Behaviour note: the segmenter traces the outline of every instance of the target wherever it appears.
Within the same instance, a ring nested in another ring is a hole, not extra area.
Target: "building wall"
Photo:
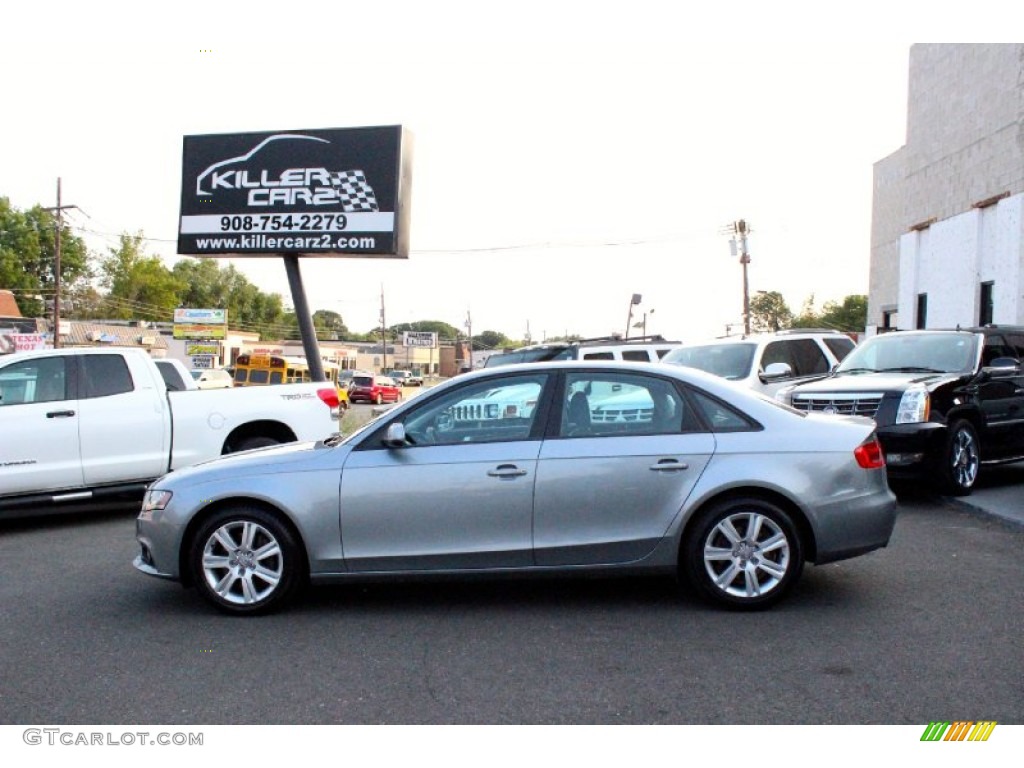
[[[882,324],[883,311],[897,309],[900,328],[913,327],[917,293],[929,293],[928,326],[967,324],[977,321],[978,284],[987,280],[995,280],[995,314],[1005,322],[1021,322],[1021,263],[1020,196],[1024,191],[1024,44],[917,44],[910,51],[907,145],[875,164],[868,316],[869,327]],[[983,209],[975,206],[1007,192],[1011,196]]]

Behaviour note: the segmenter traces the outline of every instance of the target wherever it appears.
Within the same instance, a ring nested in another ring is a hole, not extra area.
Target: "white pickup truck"
[[[165,473],[228,453],[297,440],[321,440],[338,431],[339,402],[336,389],[329,383],[286,384],[269,387],[169,391],[155,361],[142,348],[71,348],[0,355],[0,517],[94,507],[141,497],[147,483]]]

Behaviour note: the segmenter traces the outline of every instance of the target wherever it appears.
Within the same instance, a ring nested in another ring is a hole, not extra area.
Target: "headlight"
[[[928,422],[930,415],[930,395],[922,385],[914,385],[906,390],[902,396],[899,405],[896,418],[896,424],[917,423]]]
[[[151,489],[147,491],[144,497],[140,514],[140,517],[147,519],[151,517],[151,513],[156,510],[163,510],[170,501],[173,495],[171,491]]]

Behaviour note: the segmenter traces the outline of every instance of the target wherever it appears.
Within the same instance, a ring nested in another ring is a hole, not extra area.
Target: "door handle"
[[[674,459],[662,459],[649,467],[653,471],[667,472],[676,471],[682,471],[688,469],[689,465]]]
[[[72,417],[76,414],[74,410],[65,410],[61,411],[52,411],[46,413],[46,417],[50,419],[55,418],[61,418]]]
[[[500,465],[496,468],[487,472],[488,476],[503,478],[512,478],[527,475],[527,470],[519,468],[513,464],[503,464],[505,465]]]

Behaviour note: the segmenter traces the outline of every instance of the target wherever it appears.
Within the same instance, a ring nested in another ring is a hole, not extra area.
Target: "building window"
[[[927,320],[927,293],[923,293],[917,295],[916,325],[914,326],[918,329],[922,329],[926,328]]]
[[[981,283],[980,290],[979,324],[983,326],[993,323],[993,304],[994,282],[990,281]]]
[[[882,312],[882,326],[880,331],[889,331],[897,329],[896,322],[896,317],[897,313],[896,310],[888,310]]]

